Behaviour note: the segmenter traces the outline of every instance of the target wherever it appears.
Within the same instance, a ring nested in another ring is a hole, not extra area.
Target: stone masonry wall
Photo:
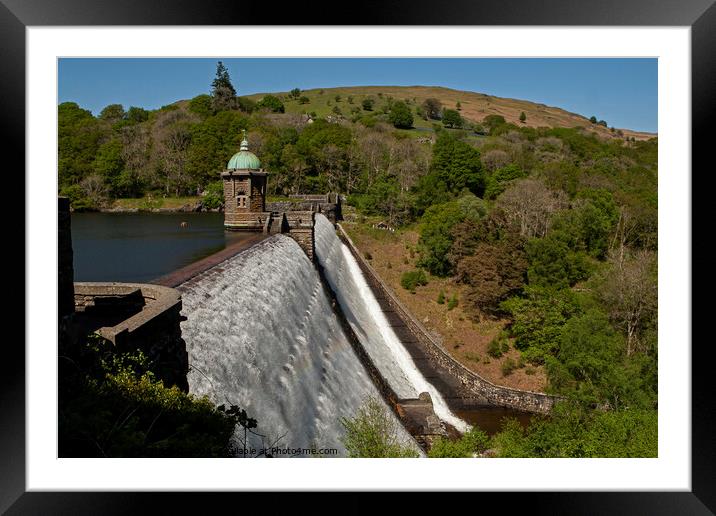
[[[324,214],[334,225],[341,218],[340,205],[336,203],[312,201],[304,201],[298,202],[286,201],[266,202],[266,211],[277,212],[304,211],[313,211]]]
[[[288,235],[296,241],[306,253],[312,262],[314,258],[315,244],[314,231],[315,213],[311,211],[290,211],[284,213],[286,222],[288,226]]]
[[[151,369],[167,386],[176,385],[181,389],[188,393],[188,356],[185,343],[181,335],[180,322],[184,319],[180,312],[182,307],[180,294],[176,289],[151,284],[77,282],[75,286],[75,303],[78,309],[79,322],[90,328],[96,327],[99,334],[114,345],[118,352],[141,350],[149,357]],[[127,318],[114,316],[113,305],[122,313],[127,313]],[[143,303],[139,303],[138,296],[142,298]]]
[[[339,230],[343,240],[348,246],[352,254],[359,263],[363,271],[371,276],[370,287],[380,289],[383,296],[415,337],[422,349],[437,366],[446,370],[463,385],[466,390],[481,399],[485,399],[491,404],[534,413],[550,413],[554,403],[561,398],[542,393],[521,390],[495,385],[464,366],[455,359],[438,343],[433,339],[425,328],[407,309],[397,298],[394,292],[382,280],[373,269],[363,258],[342,227],[338,225]]]

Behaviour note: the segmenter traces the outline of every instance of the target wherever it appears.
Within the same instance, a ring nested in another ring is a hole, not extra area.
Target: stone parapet
[[[225,215],[224,226],[227,230],[236,231],[256,231],[260,232],[264,230],[265,225],[271,216],[271,212],[256,212],[238,213],[226,212]]]

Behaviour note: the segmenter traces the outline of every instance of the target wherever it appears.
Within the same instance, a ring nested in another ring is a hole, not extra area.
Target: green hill
[[[605,137],[615,137],[614,133],[607,127],[592,123],[587,117],[566,111],[560,108],[528,101],[487,95],[479,93],[432,86],[353,86],[343,87],[302,90],[300,95],[308,98],[309,102],[303,103],[297,99],[290,99],[290,92],[267,92],[246,96],[256,102],[269,93],[282,98],[287,113],[308,113],[315,112],[320,118],[332,114],[336,105],[344,115],[350,117],[352,108],[361,108],[362,101],[367,98],[375,99],[374,111],[379,111],[389,98],[405,101],[413,110],[429,98],[437,98],[445,108],[454,109],[460,101],[460,113],[463,118],[475,123],[480,123],[487,115],[502,115],[507,122],[530,127],[585,127]],[[625,137],[633,137],[639,140],[647,140],[657,134],[631,130],[627,128],[614,128],[621,130]],[[426,129],[431,127],[433,121],[427,121],[415,116],[414,126],[418,129]],[[520,122],[520,116],[523,111],[527,117],[524,123]],[[340,100],[336,100],[336,95],[340,96]]]

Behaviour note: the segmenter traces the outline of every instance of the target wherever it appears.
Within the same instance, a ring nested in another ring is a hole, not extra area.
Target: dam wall
[[[398,396],[386,390],[365,366],[337,317],[318,271],[303,249],[288,235],[276,234],[178,285],[182,296],[184,320],[181,325],[189,356],[189,391],[199,396],[206,395],[216,404],[237,404],[258,420],[258,428],[248,436],[251,445],[259,447],[275,443],[280,446],[304,449],[314,446],[332,447],[346,454],[341,439],[344,432],[340,419],[354,417],[367,398],[395,400]],[[390,405],[385,403],[402,441],[419,448]]]
[[[401,400],[401,405],[410,406],[403,401],[410,400],[430,399],[435,416],[457,431],[465,431],[470,428],[467,423],[452,412],[434,378],[426,376],[410,354],[366,282],[358,264],[344,243],[338,238],[334,225],[323,215],[317,214],[316,219],[316,262],[323,268],[325,279],[349,325],[365,353],[376,367],[380,375]]]

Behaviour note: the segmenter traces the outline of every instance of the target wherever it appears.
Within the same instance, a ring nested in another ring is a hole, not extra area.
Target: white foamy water
[[[207,396],[217,404],[237,404],[259,421],[256,432],[266,435],[265,445],[286,433],[278,445],[296,448],[337,448],[341,456],[346,454],[340,439],[344,430],[338,418],[353,416],[367,397],[381,398],[346,337],[323,289],[318,273],[295,241],[283,235],[275,235],[180,286],[183,303],[182,312],[188,319],[180,324],[187,347],[191,369],[188,378],[191,393]],[[398,425],[405,442],[415,443],[402,426]],[[261,445],[260,438],[252,437],[250,443],[257,447]]]
[[[363,275],[358,264],[348,248],[337,236],[331,222],[321,214],[316,214],[315,240],[316,255],[349,323],[378,368],[395,392],[402,398],[416,398],[422,392],[430,393],[436,414],[442,419],[461,431],[466,431],[471,427],[451,412],[440,392],[429,382],[423,376],[391,327]]]

